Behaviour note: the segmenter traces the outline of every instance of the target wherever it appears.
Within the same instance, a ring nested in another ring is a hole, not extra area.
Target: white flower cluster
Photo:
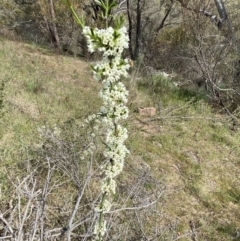
[[[108,199],[104,199],[104,201],[102,201],[101,205],[97,206],[95,209],[96,212],[103,213],[110,211],[111,207],[111,203]]]
[[[106,163],[104,167],[105,173],[107,177],[112,179],[119,175],[123,169],[125,157],[129,152],[125,145],[124,144],[125,140],[128,138],[127,129],[123,127],[120,125],[116,126],[118,127],[113,128],[109,128],[106,134],[106,143],[107,147],[103,153],[106,159],[112,161]]]
[[[102,181],[102,193],[110,194],[109,193],[115,194],[116,192],[116,183],[114,179],[110,178],[104,178]]]
[[[101,222],[96,222],[96,224],[95,224],[93,233],[96,235],[104,236],[105,233],[107,229],[106,228],[106,224],[107,224],[105,220]],[[94,240],[96,240],[99,238],[97,237],[98,238]]]
[[[125,87],[121,82],[117,82],[119,83],[115,83],[115,85],[109,84],[110,85],[105,84],[103,88],[98,95],[102,98],[103,102],[103,106],[101,107],[101,111],[103,115],[112,122],[116,123],[117,122],[122,119],[126,119],[128,116],[128,108],[124,105],[128,102],[127,101],[128,92]]]
[[[96,64],[93,68],[94,72],[94,78],[97,80],[103,80],[105,83],[118,81],[121,76],[127,76],[127,71],[130,67],[127,59],[122,59],[122,53],[125,48],[128,48],[128,42],[129,40],[126,27],[123,27],[115,31],[112,27],[105,29],[93,29],[87,26],[83,30],[83,34],[87,37],[88,48],[89,52],[93,52],[97,50],[103,53],[103,59],[100,63]]]
[[[83,33],[85,36],[87,40],[88,46],[88,51],[92,53],[93,52],[97,50],[101,52],[103,52],[103,56],[118,56],[122,53],[124,48],[128,48],[128,42],[129,40],[126,27],[123,27],[117,30],[116,30],[111,27],[106,28],[108,29],[99,29],[95,28],[93,29],[86,25],[83,29]]]
[[[121,76],[123,76],[127,77],[128,74],[127,71],[130,67],[130,64],[128,63],[128,59],[124,59],[118,58],[111,59],[111,54],[110,57],[111,60],[108,59],[110,58],[105,58],[100,62],[93,67],[94,73],[94,78],[97,80],[103,80],[103,82],[114,82],[119,80]]]
[[[112,107],[121,104],[126,104],[127,102],[128,90],[127,92],[126,88],[123,83],[119,82],[113,86],[105,85],[101,91],[100,91],[99,95],[107,105],[112,106]]]
[[[98,116],[102,126],[105,131],[105,142],[106,148],[103,154],[105,158],[105,164],[101,167],[105,175],[101,186],[102,196],[102,200],[95,210],[100,214],[99,222],[95,224],[94,234],[102,237],[106,231],[106,225],[105,221],[102,221],[102,215],[107,212],[110,211],[111,205],[110,199],[111,195],[116,193],[116,185],[115,178],[123,169],[125,158],[129,151],[124,144],[125,140],[128,138],[127,129],[123,127],[119,124],[120,121],[126,119],[128,116],[128,108],[126,107],[128,92],[124,84],[119,81],[122,76],[126,77],[130,66],[127,59],[122,59],[122,53],[125,48],[128,48],[128,40],[127,29],[123,27],[116,29],[111,28],[103,29],[91,28],[87,26],[82,30],[87,39],[88,47],[89,52],[99,51],[103,53],[103,58],[101,62],[93,66],[94,78],[102,81],[103,87],[99,94],[103,101],[103,104],[101,108],[101,114]],[[86,121],[90,122],[97,117],[96,116],[92,116]]]

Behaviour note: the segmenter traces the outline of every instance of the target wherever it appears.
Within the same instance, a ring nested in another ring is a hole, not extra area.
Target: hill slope
[[[232,126],[231,119],[227,116],[216,113],[211,108],[201,97],[175,86],[172,80],[159,75],[141,78],[133,71],[131,76],[125,82],[130,92],[129,104],[130,112],[130,117],[127,123],[129,134],[128,147],[131,153],[127,159],[124,173],[119,178],[119,194],[114,201],[125,207],[144,207],[122,213],[111,219],[113,233],[109,233],[109,240],[119,240],[116,233],[127,228],[128,232],[122,233],[121,240],[176,240],[200,240],[223,241],[232,240],[234,233],[240,229],[240,190],[239,171],[240,163],[239,159],[240,151],[239,129]],[[30,160],[41,160],[43,151],[39,154],[39,145],[40,139],[38,129],[45,127],[54,128],[56,127],[71,133],[66,136],[66,143],[78,132],[78,126],[89,114],[97,112],[101,104],[97,96],[100,85],[92,79],[87,63],[78,59],[57,55],[37,46],[4,40],[0,40],[0,79],[1,87],[0,99],[1,115],[0,119],[1,189],[1,199],[3,204],[0,210],[2,214],[7,212],[10,200],[15,203],[14,188],[8,178],[24,177],[25,164]],[[73,202],[76,191],[75,184],[62,184],[50,198],[48,205],[52,208],[48,218],[52,223],[53,227],[62,227],[69,216],[58,213],[53,207],[64,208],[63,199]],[[156,116],[150,117],[142,117],[136,111],[137,107],[156,106],[158,111]],[[85,202],[90,202],[87,196]],[[82,228],[78,232],[84,232]],[[50,156],[49,152],[45,157]],[[0,232],[4,230],[0,227]]]

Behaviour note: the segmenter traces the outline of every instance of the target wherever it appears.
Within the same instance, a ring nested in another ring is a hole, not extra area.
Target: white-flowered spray
[[[105,138],[104,143],[106,148],[103,153],[105,159],[102,168],[104,175],[101,185],[101,199],[98,206],[95,209],[98,215],[98,219],[95,224],[93,232],[94,236],[93,240],[101,241],[106,233],[107,227],[107,223],[104,219],[104,214],[110,211],[112,203],[112,198],[116,191],[116,183],[115,178],[123,171],[125,157],[129,152],[124,143],[128,137],[127,129],[121,125],[121,121],[126,119],[128,116],[128,109],[126,105],[127,101],[128,93],[127,89],[121,81],[121,77],[126,77],[130,66],[127,59],[123,59],[122,56],[124,49],[128,48],[128,43],[129,41],[126,27],[123,26],[123,17],[119,16],[115,17],[109,15],[113,7],[117,6],[116,1],[102,0],[94,0],[104,11],[103,18],[105,21],[105,29],[92,28],[85,25],[83,18],[79,18],[71,5],[70,0],[64,0],[72,12],[74,17],[77,22],[83,29],[83,33],[87,40],[88,47],[88,51],[92,53],[97,51],[102,53],[102,60],[93,66],[92,67],[94,78],[102,83],[102,88],[99,93],[103,103],[99,115],[94,115],[97,120],[97,125],[102,127],[105,131]],[[108,27],[108,22],[109,18],[114,18],[115,27]]]

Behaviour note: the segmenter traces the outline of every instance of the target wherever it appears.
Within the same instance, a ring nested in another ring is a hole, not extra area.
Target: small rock
[[[145,108],[138,108],[138,111],[140,115],[145,116],[151,116],[156,115],[156,108],[154,107],[147,107]]]

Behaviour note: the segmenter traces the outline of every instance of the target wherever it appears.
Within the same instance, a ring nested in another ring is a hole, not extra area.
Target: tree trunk
[[[53,38],[52,39],[54,44],[56,48],[60,51],[61,48],[60,43],[59,37],[57,29],[55,13],[54,9],[53,0],[49,0],[50,9],[51,19],[51,25],[50,29],[51,33],[49,34],[51,34]]]
[[[172,8],[172,4],[171,7],[167,9],[167,10],[164,17],[161,22],[159,26],[157,27],[155,31],[158,32],[164,27],[164,24],[170,13]]]
[[[130,12],[130,9],[129,0],[127,0],[127,10],[128,22],[129,28],[128,32],[129,40],[129,50],[130,56],[133,61],[134,58],[134,54],[132,46],[132,33],[133,27],[132,20]]]
[[[138,59],[140,50],[141,34],[141,18],[142,12],[140,6],[140,1],[142,0],[138,0],[137,3],[137,12],[136,33],[135,45],[134,56],[134,60]]]

